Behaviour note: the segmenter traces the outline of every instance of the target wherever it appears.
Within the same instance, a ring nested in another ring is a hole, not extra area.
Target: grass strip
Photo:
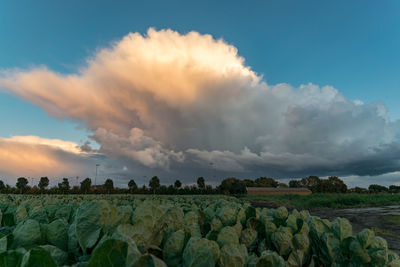
[[[369,207],[377,207],[395,205],[400,205],[400,194],[390,195],[392,194],[370,194],[348,193],[316,193],[318,194],[304,195],[295,195],[291,194],[283,195],[273,195],[247,196],[243,196],[242,199],[246,200],[261,201],[272,206],[281,205],[297,208],[306,208],[310,209],[321,208],[346,208]]]

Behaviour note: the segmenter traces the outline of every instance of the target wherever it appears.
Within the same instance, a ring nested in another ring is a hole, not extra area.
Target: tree
[[[243,182],[245,183],[246,187],[255,187],[256,186],[254,181],[250,179],[244,179]]]
[[[161,185],[158,190],[158,194],[167,194],[168,189],[167,186],[163,185]]]
[[[258,187],[278,187],[279,183],[272,178],[262,177],[255,179],[255,186]]]
[[[396,193],[400,192],[400,186],[396,185],[390,185],[389,187],[389,191],[392,193]]]
[[[39,182],[38,186],[42,192],[43,191],[44,191],[49,184],[49,180],[48,177],[41,177]]]
[[[183,185],[182,184],[180,180],[176,180],[174,184],[174,187],[178,189],[179,188]]]
[[[114,189],[113,180],[111,179],[107,179],[104,184],[104,188],[106,189],[108,194],[110,194],[110,192]]]
[[[302,187],[302,185],[300,181],[298,180],[290,180],[289,183],[289,187],[294,188],[298,188]]]
[[[368,193],[368,189],[359,187],[353,187],[355,188],[351,188],[349,191],[349,192],[356,193]]]
[[[315,191],[312,192],[327,193],[334,192],[334,188],[332,183],[327,179],[320,179],[320,180],[317,186]]]
[[[246,186],[244,182],[236,178],[232,177],[231,178],[227,178],[222,181],[220,186],[218,187],[218,191],[223,194],[246,194],[247,190],[246,191]]]
[[[128,184],[128,186],[130,193],[134,193],[138,188],[138,187],[134,180],[132,179],[131,179]]]
[[[81,191],[85,194],[86,194],[90,191],[91,185],[91,179],[89,178],[84,179],[80,184],[81,184]]]
[[[205,191],[206,189],[206,194],[214,194],[215,193],[211,185],[206,185]]]
[[[375,184],[371,184],[368,189],[372,192],[376,193],[379,192],[387,192],[388,190],[388,188],[387,187]]]
[[[173,195],[177,193],[177,188],[175,186],[171,185],[170,184],[167,188],[166,194],[171,195]]]
[[[336,176],[332,176],[328,178],[328,180],[330,183],[333,189],[334,190],[330,192],[342,193],[346,193],[347,191],[347,186],[341,179]]]
[[[27,184],[28,186],[28,181],[25,177],[21,177],[17,179],[16,187],[20,190],[20,193],[22,193],[28,188]]]
[[[141,193],[146,194],[147,194],[148,190],[145,184],[144,184],[141,189]]]
[[[300,182],[301,187],[306,187],[312,191],[314,193],[318,192],[321,193],[346,193],[347,191],[347,186],[341,179],[336,176],[331,176],[327,179],[320,179],[319,177],[315,176],[310,176],[306,178],[303,178]]]
[[[319,189],[321,181],[319,177],[317,176],[309,176],[309,177],[301,179],[301,183],[302,187],[305,187],[309,189],[314,193],[319,191]]]
[[[69,180],[67,178],[63,178],[63,181],[60,183],[58,183],[58,187],[59,189],[63,194],[68,193],[69,189],[70,189]]]
[[[204,189],[205,187],[205,181],[203,177],[199,177],[197,180],[197,184],[199,189]]]
[[[154,194],[156,190],[160,187],[160,181],[158,177],[157,176],[153,176],[155,177],[152,177],[149,183],[149,187],[152,189],[153,193]]]
[[[1,179],[0,182],[0,192],[5,192],[6,188],[6,187],[3,181]]]

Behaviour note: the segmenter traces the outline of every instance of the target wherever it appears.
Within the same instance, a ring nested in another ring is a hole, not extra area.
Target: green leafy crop
[[[386,240],[375,235],[374,231],[365,229],[355,235],[349,221],[343,218],[337,218],[331,221],[312,216],[306,211],[288,210],[283,207],[277,209],[255,208],[245,201],[225,196],[149,196],[127,195],[64,195],[60,196],[0,195],[0,267],[38,266],[49,267],[57,266],[70,267],[148,267],[163,267],[167,266],[188,267],[212,267],[317,266],[400,266],[400,257],[389,249]]]

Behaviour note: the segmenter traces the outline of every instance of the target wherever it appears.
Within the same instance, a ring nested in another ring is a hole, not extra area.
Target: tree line
[[[288,184],[280,182],[271,177],[260,177],[256,179],[240,179],[233,177],[227,178],[222,181],[220,185],[214,187],[206,183],[204,177],[199,177],[196,184],[192,185],[183,185],[181,181],[177,179],[172,185],[161,185],[160,180],[157,176],[153,176],[149,181],[148,186],[144,185],[140,188],[132,178],[128,183],[128,188],[119,188],[114,186],[114,181],[110,178],[106,179],[103,185],[93,185],[90,177],[86,178],[80,182],[80,186],[71,186],[68,178],[63,178],[61,182],[57,185],[49,188],[49,177],[41,177],[37,185],[29,185],[28,179],[24,177],[18,178],[15,187],[6,184],[0,179],[0,193],[17,194],[124,194],[128,193],[133,194],[180,194],[184,195],[191,194],[247,194],[246,187],[292,188],[307,188],[314,193],[346,193],[350,192],[359,193],[400,193],[400,186],[392,185],[388,187],[376,184],[372,184],[367,188],[356,187],[348,189],[346,184],[337,176],[333,176],[323,179],[316,176],[311,176],[296,180],[290,180]]]
[[[7,185],[0,179],[0,193],[17,194],[123,194],[127,193],[136,194],[216,194],[219,192],[210,185],[206,185],[204,177],[198,177],[196,185],[183,185],[180,180],[176,180],[172,186],[161,185],[160,180],[157,176],[153,176],[149,182],[148,186],[144,185],[140,188],[132,178],[128,183],[128,188],[120,188],[114,186],[114,181],[110,178],[106,179],[104,183],[99,185],[93,185],[91,177],[85,178],[80,184],[80,186],[71,186],[68,178],[63,178],[62,180],[57,186],[49,187],[50,181],[48,177],[41,177],[37,185],[29,185],[29,182],[27,178],[23,177],[18,178],[15,187]]]
[[[261,177],[254,180],[248,179],[241,180],[236,178],[228,178],[222,181],[221,185],[219,187],[219,192],[226,194],[246,194],[246,187],[261,187],[284,188],[306,188],[312,191],[312,193],[400,193],[400,186],[394,185],[387,187],[380,185],[372,184],[367,188],[355,187],[349,189],[345,183],[338,176],[331,176],[325,179],[314,176],[309,176],[305,178],[290,180],[288,184],[276,181],[274,178]]]

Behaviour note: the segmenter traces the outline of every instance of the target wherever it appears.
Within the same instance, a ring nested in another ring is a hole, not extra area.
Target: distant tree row
[[[299,180],[291,180],[288,185],[284,183],[279,182],[272,178],[262,177],[258,178],[254,180],[246,179],[242,180],[235,178],[228,178],[222,181],[221,185],[219,187],[219,191],[226,194],[242,194],[246,193],[246,187],[261,187],[284,188],[288,187],[295,188],[306,188],[310,189],[314,193],[343,193],[347,192],[347,187],[342,180],[335,176],[330,177],[327,179],[321,179],[316,176],[310,176]]]
[[[56,186],[49,188],[49,181],[48,177],[41,177],[37,186],[30,186],[27,178],[23,177],[17,178],[16,187],[12,187],[4,184],[4,182],[0,179],[0,193],[34,194],[107,194],[120,193],[143,194],[214,194],[219,193],[210,185],[206,185],[205,180],[202,176],[197,179],[197,185],[183,186],[181,180],[176,180],[173,185],[165,186],[167,185],[161,185],[160,180],[157,176],[153,176],[150,181],[147,188],[144,184],[140,189],[132,178],[128,183],[128,188],[120,188],[114,187],[114,183],[112,179],[108,179],[101,185],[92,185],[92,180],[89,178],[85,178],[80,184],[80,186],[75,186],[71,187],[68,178],[63,178],[61,182]]]
[[[367,188],[369,189],[358,187],[356,187],[349,190],[349,191],[359,193],[400,193],[400,186],[395,185],[391,185],[388,187],[376,184],[372,184]]]
[[[198,177],[196,185],[187,185],[183,186],[181,180],[176,180],[171,186],[161,185],[160,180],[156,175],[150,179],[148,186],[138,187],[135,181],[132,178],[128,183],[128,188],[118,188],[114,186],[113,180],[109,178],[101,185],[92,185],[92,180],[86,177],[80,184],[80,186],[75,186],[71,187],[68,178],[63,178],[61,182],[56,186],[49,188],[49,181],[48,177],[41,177],[37,186],[29,186],[28,178],[22,177],[18,178],[15,187],[7,186],[0,179],[0,193],[6,193],[29,194],[120,194],[128,193],[135,194],[230,194],[234,195],[239,194],[246,194],[246,187],[264,187],[283,188],[287,187],[294,188],[308,188],[314,193],[344,193],[348,192],[363,193],[400,193],[400,186],[392,185],[388,187],[375,184],[370,185],[368,189],[359,187],[348,189],[346,185],[340,178],[333,176],[326,179],[322,179],[317,176],[311,176],[297,180],[290,180],[288,185],[277,181],[273,178],[264,177],[260,177],[254,180],[248,179],[243,180],[232,177],[224,179],[219,186],[215,187],[207,185],[203,177]]]
[[[317,176],[309,176],[309,177],[301,179],[302,180],[291,180],[289,183],[289,187],[295,188],[304,187],[302,188],[307,188],[313,192],[314,193],[346,193],[347,191],[347,186],[341,179],[336,176],[332,176],[327,179],[321,179]]]
[[[400,186],[395,185],[391,185],[388,187],[376,184],[371,184],[368,188],[356,187],[348,189],[345,183],[339,178],[335,176],[332,176],[327,179],[321,179],[316,176],[310,176],[299,180],[291,180],[289,183],[289,187],[304,187],[310,189],[314,193],[367,193],[400,193]]]
[[[241,180],[236,178],[228,178],[222,181],[221,185],[217,186],[217,192],[225,194],[246,194],[246,187],[266,187],[283,188],[287,187],[294,188],[307,188],[314,193],[349,193],[353,192],[358,193],[400,193],[400,186],[393,185],[386,187],[381,185],[373,184],[367,188],[369,189],[357,187],[349,189],[345,183],[337,176],[331,176],[326,179],[322,179],[317,176],[311,176],[297,180],[290,180],[289,185],[279,182],[272,178],[261,177],[254,180],[248,179]]]

